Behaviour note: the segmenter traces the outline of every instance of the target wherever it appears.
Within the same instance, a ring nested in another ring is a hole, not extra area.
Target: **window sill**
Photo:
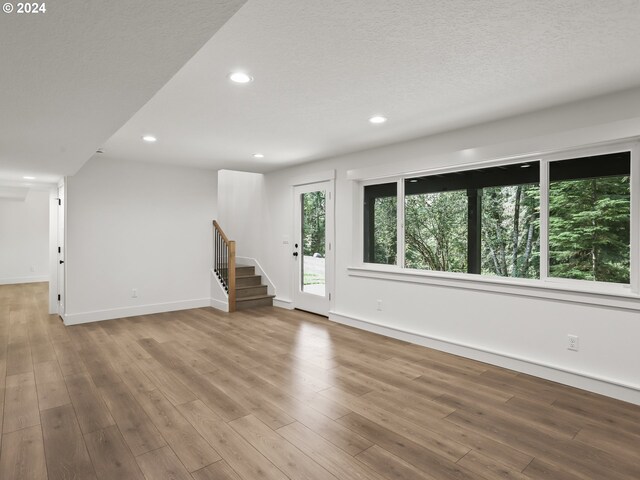
[[[347,271],[350,276],[419,284],[434,285],[462,289],[553,300],[583,304],[604,306],[628,310],[640,311],[640,295],[632,293],[629,286],[596,284],[578,285],[561,281],[547,280],[517,279],[445,272],[435,272],[400,268],[396,266],[366,264],[366,265],[348,267]]]

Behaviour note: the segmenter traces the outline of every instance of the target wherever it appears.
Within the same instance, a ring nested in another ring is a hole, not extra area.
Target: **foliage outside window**
[[[515,277],[539,278],[539,162],[529,163],[412,178],[405,180],[405,266],[409,268]]]
[[[325,259],[326,253],[325,245],[326,237],[325,233],[326,223],[326,191],[314,191],[301,194],[302,208],[302,260],[300,264],[302,271],[303,291],[320,295],[324,295],[325,275]]]
[[[303,194],[302,199],[303,224],[302,227],[302,247],[304,256],[311,256],[318,255],[325,258],[325,224],[326,220],[325,209],[326,196],[324,191],[316,191]]]
[[[409,268],[455,272],[467,272],[467,196],[465,191],[445,192],[407,195],[405,202],[405,266]]]
[[[540,278],[540,241],[539,218],[540,189],[536,183],[515,186],[491,187],[483,189],[482,208],[482,274],[510,277],[529,278]]]
[[[549,212],[549,274],[553,277],[630,284],[630,152],[615,154],[551,162],[550,167]]]
[[[546,198],[541,198],[540,180],[541,162],[535,161],[403,179],[404,198],[398,196],[397,182],[366,186],[364,212],[364,261],[368,263],[398,264],[396,254],[399,236],[397,231],[398,205],[404,214],[404,225],[401,266],[413,269],[480,274],[490,276],[537,279],[549,277],[626,284],[631,281],[631,151],[586,157],[548,161],[549,172]],[[545,214],[548,237],[541,238],[541,204],[549,206]],[[541,242],[546,242],[548,258],[541,258]]]
[[[365,226],[364,249],[364,261],[368,263],[389,264],[396,264],[397,252],[397,183],[390,183],[368,186],[364,187],[364,216]]]

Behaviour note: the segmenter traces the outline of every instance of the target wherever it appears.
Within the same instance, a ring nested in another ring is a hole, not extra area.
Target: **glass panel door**
[[[294,282],[293,300],[295,308],[328,316],[330,305],[332,278],[333,252],[332,248],[333,238],[333,202],[332,198],[333,182],[327,181],[298,186],[294,187],[294,242],[292,254]]]
[[[320,296],[325,296],[326,288],[325,262],[326,256],[326,192],[324,190],[304,193],[300,194],[301,206],[301,273],[300,277],[301,283],[300,287],[303,292]]]

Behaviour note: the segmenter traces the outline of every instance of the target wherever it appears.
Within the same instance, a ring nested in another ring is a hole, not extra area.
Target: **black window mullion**
[[[467,256],[467,273],[481,274],[481,264],[482,256],[481,245],[482,223],[482,189],[473,188],[467,190],[468,208]]]

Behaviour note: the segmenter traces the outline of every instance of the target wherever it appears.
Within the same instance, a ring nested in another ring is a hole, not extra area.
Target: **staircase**
[[[239,310],[265,306],[273,306],[273,295],[268,295],[267,285],[261,284],[261,275],[255,275],[255,266],[236,265],[235,271],[236,273],[235,281],[236,301],[236,309]]]

